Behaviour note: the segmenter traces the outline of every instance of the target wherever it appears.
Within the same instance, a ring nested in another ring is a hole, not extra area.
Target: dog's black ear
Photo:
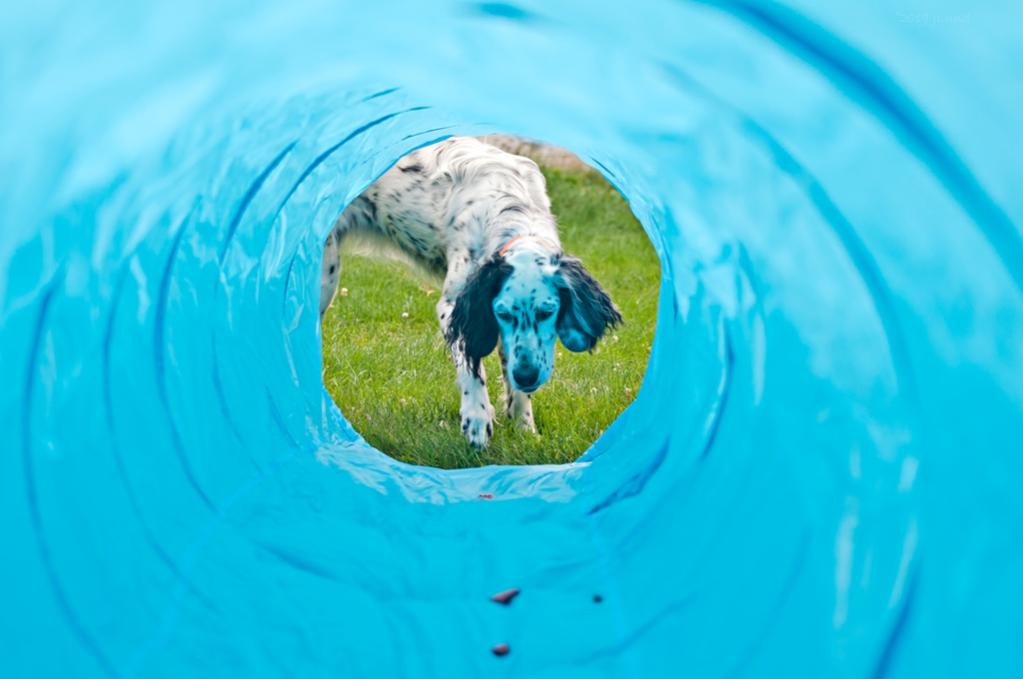
[[[569,351],[578,352],[591,350],[610,327],[614,327],[623,322],[621,314],[608,295],[577,258],[562,255],[556,280],[560,297],[560,309],[556,324],[557,332],[562,343]]]
[[[445,338],[449,345],[460,347],[468,359],[473,372],[478,375],[481,360],[495,349],[499,334],[499,329],[492,305],[494,299],[504,284],[512,270],[512,266],[505,261],[503,257],[495,256],[476,271],[467,281],[461,292],[456,299]]]

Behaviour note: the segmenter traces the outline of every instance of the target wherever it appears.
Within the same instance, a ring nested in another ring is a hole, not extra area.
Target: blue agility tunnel
[[[0,13],[0,671],[3,677],[1021,677],[1023,665],[1023,215],[1021,7],[1015,2],[823,3],[535,0],[506,2],[153,2],[122,8],[95,1],[9,4]],[[660,256],[659,320],[648,370],[637,399],[578,462],[562,466],[438,470],[401,464],[368,446],[345,420],[322,386],[317,305],[322,240],[344,205],[406,152],[450,135],[510,132],[567,146],[592,163],[627,197]],[[508,607],[488,599],[509,587],[521,592]]]

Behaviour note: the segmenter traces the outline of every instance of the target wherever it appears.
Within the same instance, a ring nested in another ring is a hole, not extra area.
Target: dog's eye
[[[504,321],[511,321],[513,317],[512,313],[506,310],[501,310],[496,313],[498,318]]]
[[[549,309],[539,309],[536,313],[536,318],[541,321],[549,319],[553,315],[553,311]]]

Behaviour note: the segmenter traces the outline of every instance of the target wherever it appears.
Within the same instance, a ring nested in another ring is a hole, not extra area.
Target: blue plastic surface
[[[108,2],[7,3],[0,16],[0,676],[315,677],[1023,677],[1023,213],[1021,8],[1018,2],[818,3],[537,0],[526,2],[158,2],[118,9]],[[571,465],[442,471],[399,464],[361,442],[322,388],[316,301],[322,239],[341,207],[403,153],[445,136],[498,130],[566,145],[594,163],[628,198],[659,252],[663,274],[657,334],[645,382],[635,402],[579,462]],[[509,586],[522,592],[508,608],[487,599]]]

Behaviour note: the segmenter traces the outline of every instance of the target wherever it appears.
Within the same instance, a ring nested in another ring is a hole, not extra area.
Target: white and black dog
[[[493,409],[488,398],[481,360],[499,346],[506,389],[506,412],[524,428],[536,432],[530,396],[551,377],[556,336],[570,352],[590,351],[608,329],[623,321],[618,309],[578,259],[563,254],[542,173],[532,160],[508,153],[472,138],[456,137],[409,153],[346,208],[326,242],[321,283],[321,318],[334,297],[339,279],[339,247],[342,240],[352,234],[386,239],[422,265],[445,278],[436,310],[441,328],[452,353],[461,395],[461,428],[468,441],[477,448],[486,446],[492,434]]]

